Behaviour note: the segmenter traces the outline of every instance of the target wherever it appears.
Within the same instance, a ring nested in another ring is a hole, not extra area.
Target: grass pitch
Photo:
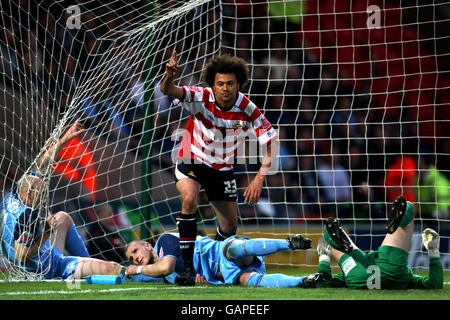
[[[450,300],[450,285],[445,285],[444,290],[359,290],[343,288],[335,289],[328,288],[312,289],[286,288],[263,288],[231,286],[220,286],[200,285],[193,287],[182,287],[173,285],[141,283],[127,283],[120,285],[93,285],[81,284],[79,288],[70,288],[64,283],[11,283],[9,284],[0,284],[0,300],[7,300]]]
[[[6,282],[0,283],[0,300],[199,300],[203,301],[208,300],[450,300],[450,284],[445,284],[443,290],[359,290],[344,288],[329,288],[311,289],[289,288],[272,288],[228,286],[198,285],[194,287],[186,287],[157,283],[124,283],[120,285],[90,285],[83,282],[75,283],[68,283],[62,282]],[[445,272],[444,279],[445,283],[450,283],[450,272]],[[291,272],[284,270],[269,270],[270,273],[280,272],[288,274]]]
[[[236,320],[267,319],[279,320],[290,319],[297,314],[299,318],[316,319],[318,314],[320,319],[335,319],[337,315],[348,315],[347,311],[361,310],[365,314],[389,314],[389,318],[411,319],[421,314],[445,314],[450,298],[450,284],[445,284],[443,290],[360,290],[344,288],[334,289],[328,288],[312,289],[198,285],[194,287],[186,287],[156,283],[124,283],[120,285],[90,285],[85,283],[45,282],[0,282],[0,307],[4,310],[13,310],[24,319],[35,319],[37,313],[43,312],[50,317],[81,319],[124,319],[136,316],[167,320],[232,319]],[[445,282],[450,283],[450,272],[446,272]],[[271,274],[278,271],[270,269]],[[279,272],[289,273],[284,270]]]

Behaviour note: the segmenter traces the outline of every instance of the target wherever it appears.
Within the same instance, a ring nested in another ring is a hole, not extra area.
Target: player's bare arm
[[[264,157],[260,168],[258,172],[244,192],[244,203],[247,203],[251,205],[255,205],[259,200],[262,190],[263,183],[266,176],[271,166],[272,161],[271,154],[272,154],[271,149],[271,143],[269,142],[267,146],[267,151]]]
[[[43,183],[39,176],[47,169],[52,158],[59,154],[66,144],[72,139],[86,131],[81,123],[80,125],[80,119],[77,119],[73,125],[68,130],[58,142],[56,145],[52,145],[37,161],[33,169],[37,171],[38,175],[25,174],[18,183],[18,195],[20,200],[26,205],[33,208],[37,208],[39,206],[43,189]]]
[[[169,62],[166,65],[166,73],[165,77],[162,82],[160,89],[162,93],[174,99],[182,99],[184,94],[184,90],[180,87],[174,84],[174,79],[178,74],[180,70],[178,63],[176,50],[173,55]]]
[[[39,158],[36,165],[36,169],[40,172],[44,172],[48,166],[53,157],[56,157],[61,151],[68,142],[74,138],[85,132],[84,126],[80,123],[80,119],[77,119],[74,123],[61,138],[55,145],[51,145],[49,149]]]
[[[174,272],[176,263],[176,258],[170,256],[166,256],[152,264],[144,265],[139,265],[135,264],[128,266],[125,273],[127,276],[132,275],[140,274],[141,273],[145,275],[157,278],[166,276]]]

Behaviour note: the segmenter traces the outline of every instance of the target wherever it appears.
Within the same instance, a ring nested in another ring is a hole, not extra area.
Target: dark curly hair
[[[207,64],[204,72],[203,79],[208,86],[213,87],[216,73],[229,74],[235,74],[237,81],[240,85],[240,89],[241,91],[245,88],[248,83],[249,77],[249,68],[247,64],[244,59],[235,56],[231,56],[228,54],[224,54],[213,58],[209,60]]]

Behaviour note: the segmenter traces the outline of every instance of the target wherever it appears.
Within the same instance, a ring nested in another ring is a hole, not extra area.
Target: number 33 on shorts
[[[223,181],[224,183],[224,193],[227,194],[235,194],[237,192],[237,188],[236,181],[234,178],[233,180]]]

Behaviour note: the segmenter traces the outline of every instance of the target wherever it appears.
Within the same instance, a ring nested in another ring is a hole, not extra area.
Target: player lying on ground
[[[71,217],[65,212],[61,211],[46,218],[44,213],[40,212],[42,199],[44,191],[44,184],[41,177],[50,164],[51,158],[59,154],[67,142],[85,131],[78,119],[56,144],[51,147],[38,160],[32,169],[21,178],[10,193],[5,196],[0,206],[1,225],[0,230],[2,237],[2,252],[14,266],[25,271],[37,274],[43,274],[45,279],[58,278],[74,278],[78,279],[92,274],[119,275],[123,267],[116,263],[90,258],[86,247],[78,233]],[[64,249],[68,251],[71,256],[63,256]]]
[[[399,195],[394,202],[386,229],[387,233],[382,245],[377,250],[365,253],[354,244],[339,224],[336,218],[328,218],[324,235],[319,241],[317,248],[319,259],[318,271],[323,273],[324,280],[319,287],[375,288],[380,289],[434,289],[443,288],[443,269],[439,256],[439,234],[435,231],[428,228],[423,231],[422,235],[423,243],[429,254],[429,276],[416,275],[407,265],[408,261],[408,253],[414,228],[414,218],[415,212],[414,205],[403,197]],[[329,260],[332,255],[339,263],[342,273],[332,276]],[[377,266],[380,276],[378,288],[376,285],[376,281],[373,277],[375,268],[370,266]]]
[[[311,248],[311,240],[300,235],[296,235],[291,239],[284,240],[276,239],[251,239],[236,235],[222,241],[214,240],[208,237],[198,237],[195,243],[194,258],[193,262],[197,283],[207,283],[215,285],[240,285],[270,287],[291,287],[316,288],[321,279],[321,274],[317,273],[307,276],[295,277],[282,274],[266,274],[264,259],[268,255],[287,250],[306,249]],[[175,283],[179,272],[183,272],[183,263],[179,245],[179,234],[165,233],[159,237],[154,249],[149,242],[138,240],[131,242],[126,249],[126,256],[133,265],[127,266],[126,275],[130,276],[140,274],[156,278],[161,278],[168,283]]]

